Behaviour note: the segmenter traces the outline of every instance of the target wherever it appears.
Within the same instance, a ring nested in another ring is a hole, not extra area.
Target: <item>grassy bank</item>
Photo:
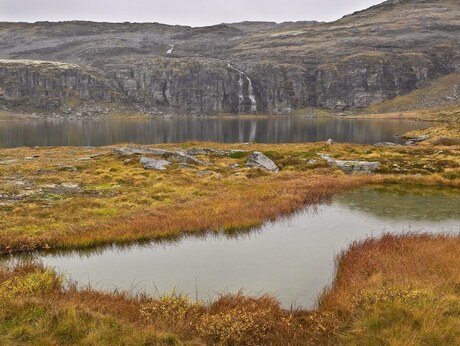
[[[64,285],[61,277],[37,264],[23,264],[10,268],[0,267],[0,344],[63,345],[302,345],[458,345],[460,341],[460,261],[457,256],[460,250],[460,237],[420,235],[392,236],[388,235],[378,239],[370,239],[354,244],[338,258],[338,274],[332,286],[323,293],[317,310],[305,310],[289,311],[281,309],[278,302],[270,297],[251,298],[240,295],[225,295],[211,303],[198,302],[174,293],[158,298],[143,296],[132,297],[122,293],[102,293],[89,289],[78,289],[74,286]]]
[[[371,239],[355,244],[340,257],[338,264],[338,274],[332,287],[326,291],[321,300],[321,310],[334,311],[339,320],[339,325],[335,339],[342,344],[371,345],[460,345],[460,260],[457,255],[460,248],[460,237],[453,236],[408,235],[410,236],[385,236],[380,239]]]
[[[392,183],[432,185],[460,187],[460,149],[458,145],[451,146],[375,147],[360,145],[327,145],[323,143],[274,145],[265,144],[231,145],[204,143],[188,143],[179,145],[162,145],[158,147],[181,150],[204,146],[217,149],[238,149],[246,151],[223,156],[213,154],[196,156],[208,165],[181,165],[175,162],[165,171],[144,170],[138,156],[121,156],[113,152],[113,148],[52,147],[0,149],[0,252],[55,248],[78,248],[106,244],[176,237],[185,234],[218,231],[230,232],[253,227],[269,220],[298,211],[305,206],[328,202],[334,193],[369,183]],[[379,161],[382,167],[373,175],[348,175],[320,158],[317,153],[328,153],[341,160]],[[278,174],[245,166],[249,153],[256,150],[261,151],[274,160],[281,170]]]
[[[460,187],[460,146],[455,143],[435,142],[436,138],[431,141],[414,146],[376,147],[360,145],[314,143],[308,144],[239,144],[191,143],[155,146],[169,149],[182,150],[199,147],[245,150],[225,156],[214,154],[196,155],[208,165],[174,163],[164,171],[144,170],[137,155],[121,156],[113,151],[114,147],[91,148],[73,147],[0,149],[0,251],[4,253],[38,249],[81,248],[99,245],[176,237],[207,232],[230,232],[247,229],[310,205],[328,202],[335,193],[367,184],[387,184]],[[407,235],[371,239],[355,244],[338,258],[338,272],[334,284],[323,293],[317,310],[284,311],[275,299],[268,296],[255,298],[238,295],[226,295],[210,303],[198,302],[176,293],[156,298],[140,295],[134,297],[125,293],[104,293],[76,287],[55,273],[37,264],[19,264],[9,268],[0,266],[0,344],[67,345],[356,345],[460,345],[460,265],[457,255],[460,249],[459,237]],[[378,161],[382,164],[376,173],[348,175],[319,157],[318,153],[327,153],[340,160]],[[244,166],[251,151],[262,151],[282,169],[278,174]]]

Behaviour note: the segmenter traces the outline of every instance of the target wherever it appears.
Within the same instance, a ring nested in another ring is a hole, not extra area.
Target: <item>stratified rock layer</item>
[[[364,107],[411,91],[434,79],[460,70],[460,2],[456,0],[391,0],[331,23],[304,22],[288,23],[248,22],[197,28],[156,24],[71,22],[51,23],[0,23],[0,78],[0,102],[11,108],[23,106],[69,113],[82,108],[86,110],[93,105],[107,105],[157,114],[166,112],[188,114],[272,112],[285,113],[302,107],[320,107],[339,110]]]

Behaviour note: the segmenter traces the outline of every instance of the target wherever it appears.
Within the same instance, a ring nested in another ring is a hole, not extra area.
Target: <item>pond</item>
[[[442,233],[460,233],[460,195],[457,189],[412,188],[409,192],[402,187],[385,187],[377,186],[363,188],[336,196],[330,205],[322,205],[314,210],[306,210],[288,218],[266,224],[259,229],[236,236],[216,235],[183,238],[173,242],[152,243],[121,248],[115,246],[84,252],[50,253],[37,253],[32,255],[47,265],[54,267],[82,285],[90,285],[95,288],[109,290],[118,289],[161,294],[175,290],[200,299],[211,299],[224,292],[235,293],[241,290],[246,294],[255,295],[268,293],[278,298],[284,307],[313,307],[322,289],[331,282],[335,274],[334,258],[354,241],[387,233],[425,232]]]
[[[346,119],[342,117],[312,118],[301,116],[245,117],[223,116],[221,117],[179,117],[168,119],[161,118],[151,119],[126,119],[114,118],[86,120],[8,120],[0,121],[0,147],[43,146],[100,146],[124,143],[149,144],[168,143],[179,143],[189,141],[208,141],[228,143],[244,143],[248,142],[267,143],[295,143],[325,141],[330,138],[338,142],[369,144],[387,141],[397,142],[401,141],[394,135],[432,126],[432,123],[412,120],[354,119]]]

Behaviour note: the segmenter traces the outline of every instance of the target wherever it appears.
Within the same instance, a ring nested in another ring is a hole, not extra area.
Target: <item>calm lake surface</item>
[[[406,120],[359,119],[329,118],[311,118],[299,116],[247,117],[226,116],[228,117],[178,118],[166,119],[106,119],[84,120],[10,120],[0,121],[0,147],[41,146],[100,146],[124,143],[149,144],[166,143],[178,143],[188,141],[208,141],[230,143],[252,142],[263,143],[292,143],[325,141],[331,138],[337,142],[369,144],[386,141],[399,142],[393,135],[432,126],[429,122]]]
[[[342,194],[336,197],[331,205],[320,206],[316,211],[306,211],[286,219],[267,224],[257,230],[236,236],[214,235],[184,238],[175,242],[152,243],[147,245],[138,245],[122,248],[113,247],[85,252],[48,254],[38,253],[33,256],[84,285],[90,284],[96,288],[110,290],[117,289],[130,290],[134,292],[145,291],[154,294],[168,293],[174,288],[179,292],[187,293],[194,298],[197,292],[200,299],[210,299],[223,292],[237,292],[242,288],[244,293],[254,295],[269,293],[277,297],[287,309],[291,306],[312,307],[323,287],[331,282],[334,275],[334,257],[354,241],[386,233],[425,232],[460,233],[460,195],[456,189],[413,189],[409,191],[396,187],[369,187]]]

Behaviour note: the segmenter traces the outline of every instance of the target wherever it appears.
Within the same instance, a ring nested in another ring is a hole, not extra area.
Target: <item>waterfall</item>
[[[257,104],[251,79],[249,77],[246,73],[242,71],[235,65],[233,65],[229,62],[227,62],[227,68],[239,73],[239,89],[238,93],[239,105],[238,109],[239,113],[244,112],[243,106],[244,98],[244,93],[243,89],[244,85],[244,80],[248,81],[248,97],[251,103],[250,111],[253,113],[257,113]]]

